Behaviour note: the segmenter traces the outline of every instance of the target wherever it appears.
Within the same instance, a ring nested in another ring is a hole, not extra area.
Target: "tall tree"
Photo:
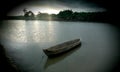
[[[71,10],[63,10],[65,11],[60,11],[58,15],[59,18],[67,20],[71,20],[72,18],[73,11]]]

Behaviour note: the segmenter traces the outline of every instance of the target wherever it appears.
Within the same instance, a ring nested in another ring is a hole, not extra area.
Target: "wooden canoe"
[[[76,39],[74,40],[68,41],[61,44],[59,44],[55,46],[51,47],[47,49],[43,49],[43,50],[48,57],[55,56],[70,50],[81,44],[80,39]]]

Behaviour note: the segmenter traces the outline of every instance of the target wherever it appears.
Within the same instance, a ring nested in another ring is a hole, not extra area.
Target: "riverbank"
[[[16,65],[13,63],[12,62],[9,57],[7,57],[5,49],[3,46],[3,45],[0,44],[0,69],[1,71],[0,72],[2,71],[3,72],[20,72]]]

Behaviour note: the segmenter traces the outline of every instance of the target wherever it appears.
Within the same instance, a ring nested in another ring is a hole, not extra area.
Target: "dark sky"
[[[74,11],[81,12],[92,12],[101,11],[105,11],[107,10],[103,7],[94,3],[95,2],[91,2],[86,0],[36,0],[32,1],[29,1],[25,3],[23,3],[12,10],[8,15],[22,15],[23,14],[22,10],[25,8],[28,8],[26,9],[33,11],[36,15],[40,10],[40,12],[47,13],[52,14],[50,13],[55,13],[55,14],[59,13],[59,11],[63,10],[70,9]]]
[[[115,15],[117,11],[118,13],[117,9],[119,9],[119,5],[118,7],[119,3],[118,5],[119,1],[118,3],[119,0],[49,0],[50,3],[51,1],[51,3],[56,1],[60,3],[63,3],[69,6],[69,4],[74,5],[75,5],[75,3],[81,4],[81,2],[88,3],[96,4],[99,8],[100,7],[107,9],[108,12],[108,9],[110,13],[114,15],[114,13]],[[29,0],[1,0],[0,5],[0,11],[1,9],[0,13],[1,19],[9,12],[14,9],[21,5],[30,1],[32,0]],[[34,1],[42,1],[40,2],[45,1],[49,1],[47,0],[33,0]]]

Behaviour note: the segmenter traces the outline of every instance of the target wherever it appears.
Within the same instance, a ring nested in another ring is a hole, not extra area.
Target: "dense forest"
[[[7,16],[6,20],[7,19],[11,19],[22,20],[52,20],[67,21],[99,21],[106,22],[110,19],[107,18],[109,17],[107,12],[74,12],[71,10],[65,10],[61,11],[57,14],[51,14],[38,12],[38,13],[36,16],[32,11],[28,11],[25,9],[23,10],[24,14],[25,15],[17,16]]]

